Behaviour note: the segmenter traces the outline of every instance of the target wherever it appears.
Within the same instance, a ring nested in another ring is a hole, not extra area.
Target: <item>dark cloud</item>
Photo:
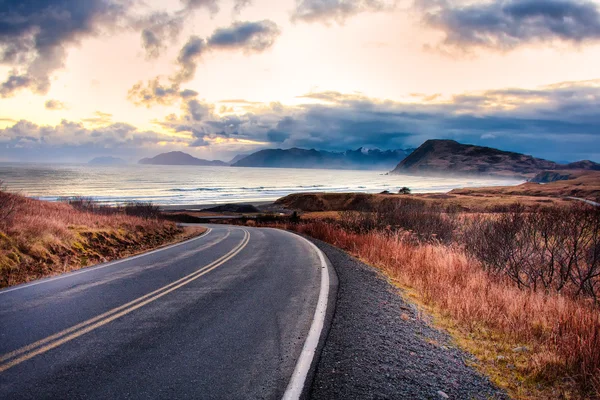
[[[130,0],[37,0],[24,2],[16,0],[2,0],[0,4],[0,63],[12,68],[7,79],[0,85],[0,96],[7,97],[22,89],[29,89],[37,93],[46,94],[50,87],[50,74],[63,67],[66,56],[66,48],[117,24],[125,16],[130,4]]]
[[[246,51],[252,51],[261,52],[271,47],[281,32],[277,25],[273,22],[268,20],[253,22],[236,22],[229,27],[216,29],[207,41],[211,49],[242,49]]]
[[[175,76],[171,79],[178,84],[180,83],[187,82],[193,79],[195,75],[198,61],[202,55],[207,49],[207,41],[197,36],[193,36],[189,38],[187,42],[180,51],[177,61],[179,69]]]
[[[62,102],[58,100],[54,99],[50,99],[45,102],[45,108],[49,110],[63,110],[67,108],[67,106]]]
[[[348,18],[364,12],[377,12],[393,10],[396,6],[397,0],[296,0],[296,5],[291,19],[295,21],[314,22],[323,22],[328,23],[335,21],[342,24]]]
[[[190,120],[195,122],[204,120],[212,114],[212,107],[199,101],[195,99],[193,100],[189,100],[185,105],[186,114],[190,119]]]
[[[180,13],[172,14],[164,12],[156,12],[140,19],[136,24],[141,31],[142,45],[146,53],[146,57],[150,59],[155,59],[167,48],[169,43],[174,43],[182,31],[185,20],[185,16]]]
[[[421,0],[416,3],[424,10],[424,20],[427,24],[444,32],[443,45],[464,48],[477,46],[505,50],[529,43],[561,41],[575,44],[600,40],[600,4],[590,0],[499,0],[465,5],[461,2],[444,0]]]
[[[169,79],[170,83],[166,84],[161,83],[159,77],[149,81],[145,84],[140,81],[129,90],[128,97],[135,104],[149,107],[155,105],[171,105],[183,98],[193,97],[193,93],[198,94],[190,90],[180,90],[181,85],[194,79],[198,65],[202,57],[206,52],[216,50],[242,50],[248,52],[261,52],[272,46],[276,38],[280,34],[280,30],[274,22],[267,20],[255,22],[237,22],[226,28],[219,28],[207,39],[192,35],[180,50],[177,60],[177,70]]]
[[[375,147],[386,149],[414,147],[431,138],[449,138],[465,142],[524,152],[557,160],[571,160],[590,158],[600,162],[600,149],[596,144],[600,139],[600,85],[600,81],[561,84],[537,90],[506,89],[458,96],[443,101],[438,95],[432,99],[433,103],[418,104],[381,101],[333,92],[311,93],[307,97],[328,100],[335,99],[332,104],[308,104],[292,107],[279,106],[250,106],[246,115],[219,117],[211,113],[204,113],[202,118],[194,118],[185,106],[181,116],[175,116],[162,126],[168,129],[183,128],[199,140],[207,141],[216,137],[241,139],[268,144],[263,147],[298,147],[342,151],[350,148]]]

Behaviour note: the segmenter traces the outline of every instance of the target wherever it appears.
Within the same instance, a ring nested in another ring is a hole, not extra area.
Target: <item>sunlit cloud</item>
[[[45,107],[47,110],[51,110],[55,111],[58,110],[63,110],[68,108],[66,104],[58,100],[54,99],[50,99],[45,102]]]

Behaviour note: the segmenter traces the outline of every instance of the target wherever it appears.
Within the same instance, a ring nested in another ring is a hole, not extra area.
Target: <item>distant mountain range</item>
[[[93,165],[122,165],[127,163],[126,161],[120,158],[108,156],[109,157],[97,157],[89,161],[88,164]]]
[[[493,148],[462,144],[452,140],[428,140],[397,165],[392,174],[446,175],[487,175],[513,177],[528,179],[543,171],[556,170],[573,170],[577,169],[594,170],[600,170],[600,165],[591,161],[581,161],[569,164],[561,164],[523,154],[499,150]]]
[[[237,167],[291,168],[348,169],[388,170],[406,157],[413,150],[390,150],[384,151],[377,149],[368,149],[360,148],[356,150],[350,150],[343,152],[334,152],[293,148],[287,150],[279,149],[272,149],[262,150],[242,158],[233,163],[232,166]]]
[[[138,162],[139,164],[160,165],[185,165],[208,166],[227,166],[230,164],[217,160],[213,161],[196,158],[186,153],[178,151],[173,151],[175,152],[162,153],[152,158],[146,158],[142,159]]]
[[[458,143],[453,140],[428,140],[416,149],[396,150],[360,149],[341,152],[320,151],[313,149],[309,150],[297,148],[285,149],[266,149],[247,155],[242,154],[233,158],[230,163],[200,159],[179,151],[160,154],[154,157],[141,159],[138,164],[165,165],[228,166],[241,167],[337,169],[377,170],[392,170],[392,174],[434,175],[440,176],[451,175],[470,175],[501,176],[514,178],[529,179],[544,171],[569,170],[600,170],[600,164],[588,160],[567,164],[562,164],[518,153],[499,150],[492,148]],[[118,163],[120,159],[109,157],[101,157],[89,162],[98,164]],[[539,179],[557,178],[551,175]]]

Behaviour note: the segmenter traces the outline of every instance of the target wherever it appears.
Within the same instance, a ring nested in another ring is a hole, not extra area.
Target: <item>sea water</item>
[[[0,163],[0,179],[9,190],[40,199],[54,201],[64,197],[81,196],[90,197],[102,203],[115,204],[133,201],[148,201],[161,205],[218,204],[236,202],[252,202],[271,201],[292,193],[309,192],[355,192],[376,193],[386,190],[397,192],[400,187],[409,187],[413,193],[446,192],[454,188],[515,185],[523,181],[500,178],[459,177],[443,178],[402,175],[387,175],[387,171],[296,169],[181,166],[136,165],[102,166],[68,164],[32,164]]]

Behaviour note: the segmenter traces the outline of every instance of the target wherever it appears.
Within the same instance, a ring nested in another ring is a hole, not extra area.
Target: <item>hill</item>
[[[488,197],[501,196],[531,196],[574,197],[581,198],[593,201],[600,199],[600,171],[578,170],[567,171],[563,170],[542,172],[529,182],[524,183],[516,186],[455,189],[449,192],[450,195],[460,195]]]
[[[474,174],[513,177],[528,179],[543,171],[551,170],[600,169],[600,164],[589,161],[585,161],[564,165],[531,156],[513,152],[504,151],[492,148],[458,143],[452,140],[428,140],[411,154],[397,165],[391,174],[407,174],[463,175]]]
[[[356,150],[350,150],[343,152],[337,152],[321,151],[313,149],[309,150],[297,148],[289,149],[272,149],[262,150],[247,156],[231,165],[238,167],[292,168],[346,169],[359,169],[388,170],[409,154],[411,150],[390,150],[384,151],[377,149],[370,149],[360,148]]]
[[[127,163],[126,161],[120,158],[114,157],[109,157],[111,156],[107,157],[97,157],[89,161],[88,164],[93,165],[122,165]]]
[[[211,161],[197,158],[183,152],[175,151],[174,152],[162,153],[152,158],[146,158],[142,159],[138,162],[139,164],[158,165],[185,165],[208,166],[226,166],[230,165],[220,160]]]

